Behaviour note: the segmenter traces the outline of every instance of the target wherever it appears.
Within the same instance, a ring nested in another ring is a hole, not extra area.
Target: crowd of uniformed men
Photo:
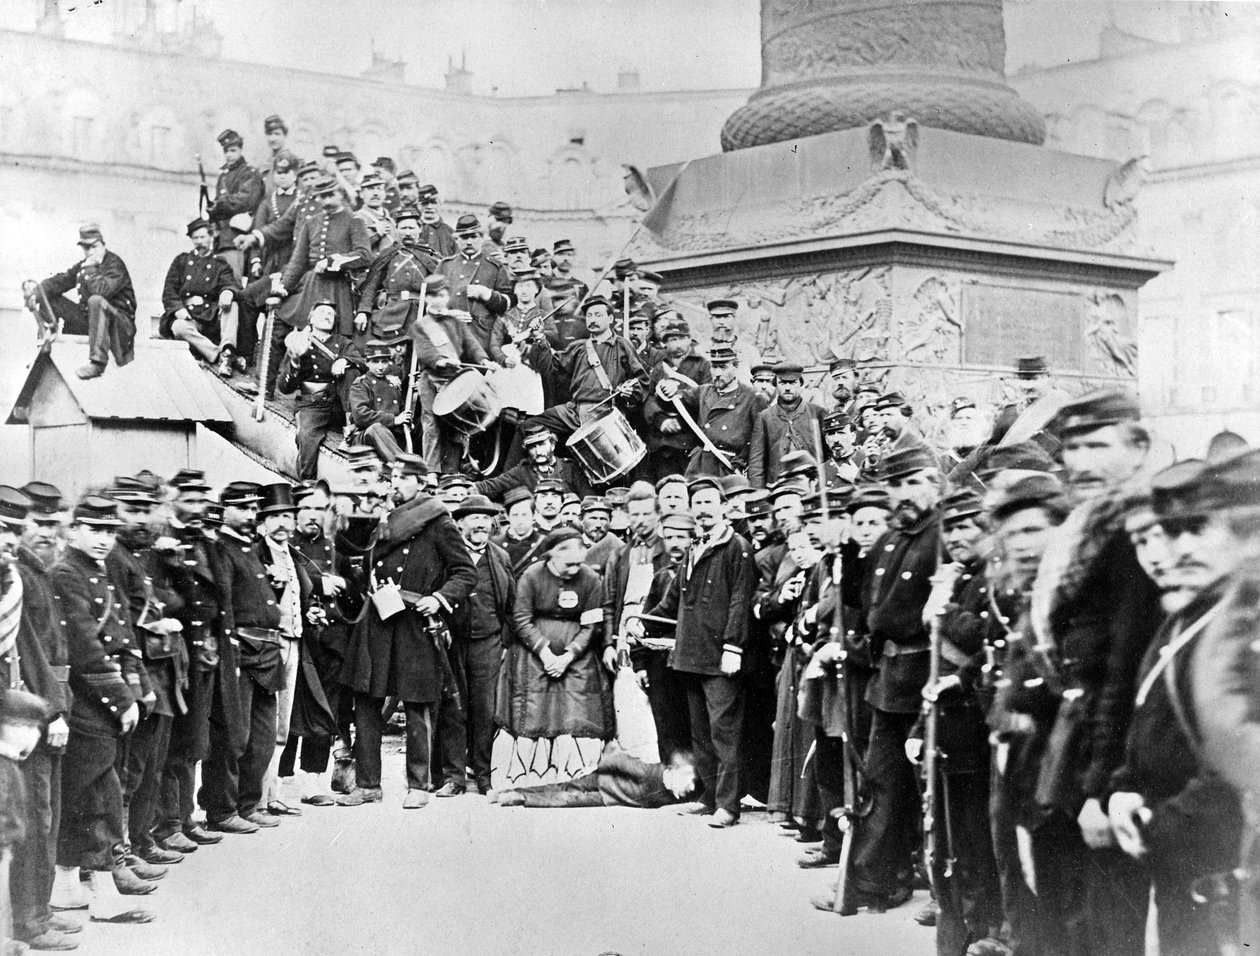
[[[313,807],[381,801],[381,736],[399,703],[406,715],[406,808],[476,790],[497,799],[521,781],[498,739],[615,738],[635,699],[617,697],[615,721],[519,721],[516,706],[581,670],[569,693],[611,713],[619,674],[643,690],[660,764],[695,763],[696,802],[680,806],[720,830],[763,808],[807,849],[799,865],[838,872],[813,906],[837,913],[882,912],[929,888],[919,920],[935,924],[939,953],[1144,954],[1152,911],[1162,954],[1233,953],[1256,943],[1260,746],[1260,454],[1225,432],[1198,458],[1156,468],[1136,400],[1117,390],[1071,398],[1021,441],[1011,435],[1047,384],[1045,363],[1023,358],[1014,373],[1027,398],[995,410],[957,399],[945,443],[925,440],[904,397],[867,386],[859,362],[836,359],[821,404],[803,397],[800,367],[758,362],[733,333],[733,302],[713,301],[715,339],[701,355],[685,322],[658,297],[658,278],[619,262],[610,296],[592,295],[572,273],[572,244],[537,251],[506,235],[512,211],[496,203],[488,238],[471,215],[449,228],[438,215],[436,191],[382,158],[365,177],[349,153],[302,165],[284,149],[284,122],[267,119],[274,155],[264,177],[242,160],[240,136],[227,131],[218,194],[167,278],[164,325],[230,378],[254,360],[262,389],[299,390],[299,481],[210,487],[200,471],[124,476],[71,502],[44,481],[0,491],[0,664],[7,676],[2,719],[14,938],[36,949],[73,949],[83,907],[95,921],[149,921],[138,902],[186,855]],[[524,363],[540,373],[547,409],[525,419],[498,475],[468,476],[468,441],[441,431],[431,400],[459,369]],[[127,303],[98,230],[84,229],[85,264],[41,285],[58,317],[90,325],[93,376],[130,351]],[[649,453],[620,487],[609,487],[562,453],[564,439],[612,399],[645,438]],[[318,479],[318,445],[345,413],[353,484]],[[578,744],[564,766],[544,764],[543,783],[599,770]],[[421,416],[406,415],[406,348],[419,355]],[[271,310],[272,370],[254,352],[260,313]],[[516,686],[513,653],[536,663],[535,686]],[[562,644],[536,637],[543,618],[571,625]],[[668,802],[638,789],[638,806]]]

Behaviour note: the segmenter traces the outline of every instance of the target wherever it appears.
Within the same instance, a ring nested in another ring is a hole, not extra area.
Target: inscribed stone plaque
[[[966,365],[1013,366],[1018,357],[1043,355],[1052,369],[1080,371],[1083,358],[1083,306],[1080,294],[1055,292],[1008,286],[965,284],[963,288],[963,360]]]

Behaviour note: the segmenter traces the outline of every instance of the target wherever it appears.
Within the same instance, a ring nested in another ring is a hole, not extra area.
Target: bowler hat
[[[453,509],[452,515],[457,520],[468,515],[481,514],[493,516],[499,512],[497,506],[484,495],[471,494]]]
[[[818,464],[810,453],[800,449],[796,449],[782,456],[780,460],[780,474],[784,477],[793,477],[797,476],[816,477]]]
[[[754,490],[747,477],[740,473],[736,473],[722,477],[719,479],[724,495],[728,497],[750,493]]]

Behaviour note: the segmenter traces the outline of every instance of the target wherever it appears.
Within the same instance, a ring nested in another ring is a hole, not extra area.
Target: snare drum
[[[484,376],[476,371],[468,370],[461,373],[438,391],[433,402],[433,414],[448,428],[461,435],[471,435],[484,431],[499,417],[502,405],[497,393]]]
[[[593,484],[607,484],[625,475],[645,457],[646,445],[619,410],[612,409],[599,417],[581,426],[566,442],[584,468]]]

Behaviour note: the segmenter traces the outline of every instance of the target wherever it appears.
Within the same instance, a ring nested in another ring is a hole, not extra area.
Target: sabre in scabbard
[[[265,419],[265,404],[271,363],[272,341],[275,323],[275,313],[280,300],[276,297],[267,297],[266,302],[266,317],[264,325],[262,351],[259,363],[259,375],[258,392],[256,396],[252,416],[257,422]]]
[[[409,419],[404,429],[404,443],[407,454],[414,454],[414,415],[419,386],[418,376],[419,372],[419,355],[414,339],[410,344],[410,357],[404,404],[404,411]],[[421,281],[420,300],[417,315],[417,322],[426,314],[428,277]]]

